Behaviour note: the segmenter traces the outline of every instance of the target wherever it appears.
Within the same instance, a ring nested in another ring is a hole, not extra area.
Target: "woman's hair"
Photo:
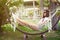
[[[49,17],[49,10],[45,10],[44,9],[43,18],[48,17]],[[45,14],[46,12],[46,15],[44,15]]]

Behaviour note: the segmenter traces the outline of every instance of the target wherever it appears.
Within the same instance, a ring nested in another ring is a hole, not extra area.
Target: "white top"
[[[51,30],[52,26],[51,21],[52,20],[48,18],[50,17],[47,17],[43,18],[39,21],[37,25],[38,25],[39,29],[42,29],[44,27],[48,27],[48,30]]]

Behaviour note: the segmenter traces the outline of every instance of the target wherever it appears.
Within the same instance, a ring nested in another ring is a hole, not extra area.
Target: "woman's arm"
[[[27,26],[34,30],[39,30],[39,27],[37,25],[29,23],[25,21],[18,18],[16,18],[16,20],[19,24],[23,26]]]

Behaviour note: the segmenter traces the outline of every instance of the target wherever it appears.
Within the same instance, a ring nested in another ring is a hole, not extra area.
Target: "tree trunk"
[[[9,19],[9,10],[7,6],[5,5],[1,5],[0,10],[1,11],[0,14],[0,33],[4,34],[3,33],[3,30],[1,26],[7,23],[8,23]]]
[[[0,24],[0,34],[2,34],[3,30],[2,32],[2,28]]]
[[[56,26],[53,25],[57,22],[58,18],[59,17],[55,16],[52,18],[52,26],[53,26],[55,27],[52,27],[53,30],[57,30],[58,28],[58,24],[56,24]]]
[[[50,4],[49,9],[50,7],[50,12],[54,11],[56,9],[57,5],[53,2],[50,0]],[[52,20],[52,26],[55,24],[58,19],[59,18],[55,15],[51,20]],[[58,26],[57,23],[55,27],[52,27],[53,31],[54,30],[58,29]],[[55,12],[51,13],[51,15],[55,14],[53,13]]]

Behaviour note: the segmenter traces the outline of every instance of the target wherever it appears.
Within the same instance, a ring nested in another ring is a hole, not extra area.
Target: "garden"
[[[39,0],[1,0],[0,3],[0,40],[60,40],[60,1],[58,0],[50,1],[52,0],[48,1],[50,0],[41,0],[43,1]],[[31,26],[29,25],[31,24],[38,24],[39,20],[42,18],[44,9],[47,10],[48,9],[50,13],[49,16],[49,17],[53,17],[51,19],[52,29],[49,33],[48,29],[49,28],[45,26],[41,29],[39,30],[41,31],[34,30],[31,28],[27,26]],[[18,17],[20,19],[24,20],[26,22],[30,23],[30,24],[26,26],[25,27],[24,23],[21,22],[21,25],[18,24],[15,19],[16,19],[14,15],[16,15],[16,17]]]

